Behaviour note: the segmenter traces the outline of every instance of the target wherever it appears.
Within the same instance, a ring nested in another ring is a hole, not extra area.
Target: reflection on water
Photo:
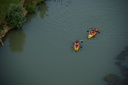
[[[118,75],[112,74],[111,74],[105,77],[105,80],[108,81],[108,85],[128,85],[128,47],[126,47],[124,51],[123,51],[117,56],[117,60],[119,60],[114,64],[118,65],[122,73],[123,77],[123,78],[116,76]]]
[[[27,19],[26,23],[28,23],[36,16],[35,12],[34,14],[30,14],[26,17]]]
[[[62,2],[62,0],[46,0],[48,1],[52,1],[57,2],[55,1],[59,2]]]
[[[9,46],[11,50],[11,51],[16,52],[22,52],[23,50],[23,49],[25,42],[25,34],[23,30],[22,29],[18,30],[16,29],[12,31],[11,31],[8,36],[9,40]]]
[[[68,6],[73,2],[71,0],[67,0],[67,2],[66,6]]]
[[[64,6],[67,7],[71,5],[73,1],[71,0],[46,0],[48,1],[57,3],[53,5],[56,6],[59,4],[60,6]]]
[[[127,58],[128,52],[128,47],[126,47],[125,50],[120,53],[117,57],[118,59],[122,59],[123,60]]]
[[[42,19],[46,16],[48,16],[47,12],[48,10],[48,5],[47,7],[46,3],[42,3],[44,4],[39,5],[40,15]]]

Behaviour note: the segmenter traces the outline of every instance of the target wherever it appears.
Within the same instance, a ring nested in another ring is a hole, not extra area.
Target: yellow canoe
[[[74,51],[78,51],[80,48],[80,43],[74,43]]]
[[[90,34],[89,32],[88,37],[89,38],[95,37],[94,36],[98,33],[96,32],[92,33],[94,34]]]
[[[95,32],[94,30],[90,31],[92,32],[88,34],[88,38],[92,38],[93,37],[97,34],[98,30],[99,29],[95,29]],[[93,32],[95,33],[92,33]]]

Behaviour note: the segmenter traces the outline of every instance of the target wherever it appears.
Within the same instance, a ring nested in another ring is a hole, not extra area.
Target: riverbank
[[[1,6],[0,4],[1,7],[0,8],[1,8],[0,15],[0,41],[2,45],[4,45],[2,41],[3,38],[5,37],[9,30],[13,29],[14,27],[8,25],[7,23],[8,23],[6,19],[6,15],[7,15],[10,4],[14,3],[12,4],[18,4],[25,8],[24,15],[25,16],[29,14],[30,13],[34,13],[34,11],[36,11],[37,4],[41,3],[45,0],[10,0],[6,2],[9,2],[5,4],[5,1],[1,0],[3,1],[0,1]]]

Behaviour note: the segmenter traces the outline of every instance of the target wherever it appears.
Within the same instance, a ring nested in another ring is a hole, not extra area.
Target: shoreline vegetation
[[[37,8],[37,5],[44,2],[46,0],[0,0],[0,9],[1,7],[0,14],[0,42],[4,47],[4,44],[2,40],[11,29],[18,28],[18,29],[22,28],[22,27],[26,20],[26,17],[27,15],[35,12]]]

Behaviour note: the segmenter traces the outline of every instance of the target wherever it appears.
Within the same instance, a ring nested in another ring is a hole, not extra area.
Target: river
[[[27,17],[27,21],[21,30],[11,30],[8,34],[4,40],[4,46],[0,46],[0,64],[1,70],[0,72],[1,76],[1,80],[0,84],[3,85],[106,85],[108,84],[104,81],[104,77],[109,74],[115,74],[122,78],[123,76],[121,72],[119,67],[115,64],[116,58],[128,45],[128,13],[127,8],[128,10],[128,0],[70,0],[47,0],[45,3],[40,5],[36,12],[36,14],[32,14]],[[72,48],[73,44],[72,43],[76,40],[83,40],[82,49],[75,53]],[[87,34],[88,36],[87,30],[92,30],[89,28],[98,28],[100,32],[95,37],[91,39],[87,39]]]

